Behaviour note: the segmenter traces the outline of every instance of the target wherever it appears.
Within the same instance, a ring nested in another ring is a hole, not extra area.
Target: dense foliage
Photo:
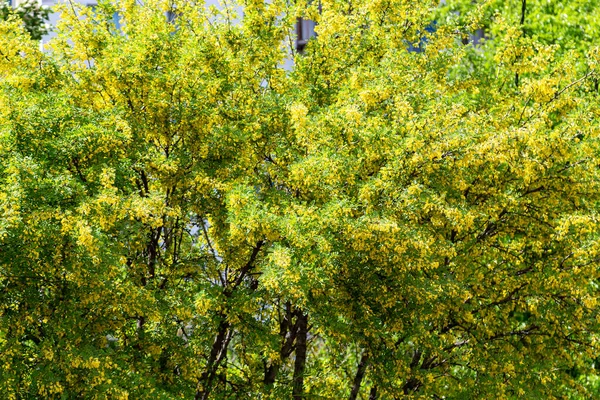
[[[306,399],[481,398],[588,398],[597,395],[599,224],[598,220],[600,149],[598,81],[600,8],[596,1],[448,1],[443,5],[405,0],[324,0],[320,2],[248,0],[218,9],[186,0],[102,2],[95,10],[64,5],[58,35],[44,53],[14,18],[0,25],[0,390],[5,398],[215,399],[238,398]],[[317,21],[317,34],[300,55],[293,52],[293,25],[299,16]],[[290,56],[295,60],[291,71],[282,67]]]
[[[12,7],[9,1],[4,0],[0,2],[0,20],[5,21],[12,17],[20,19],[26,31],[36,40],[41,40],[42,36],[50,32],[50,28],[48,21],[51,11],[48,7],[41,5],[39,1],[35,0],[21,0],[16,7]]]

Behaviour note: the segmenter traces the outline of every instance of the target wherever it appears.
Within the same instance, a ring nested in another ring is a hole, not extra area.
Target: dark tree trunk
[[[298,309],[296,318],[298,327],[296,340],[295,357],[293,379],[293,400],[304,400],[304,376],[306,360],[308,326],[307,322],[308,316]]]
[[[369,400],[376,400],[378,398],[377,387],[377,386],[373,385],[370,391],[369,398]]]
[[[286,302],[284,309],[285,313],[282,317],[280,323],[280,329],[279,333],[281,340],[280,356],[279,360],[273,361],[269,366],[265,365],[265,375],[264,382],[268,392],[271,388],[275,381],[280,368],[284,361],[295,351],[296,339],[299,329],[300,320],[297,316],[303,314],[298,310],[292,313],[292,306],[290,302]],[[296,319],[294,323],[292,322],[292,321],[296,315]]]
[[[368,356],[367,351],[364,351],[359,362],[356,375],[355,376],[349,400],[356,400],[361,387],[362,381],[364,377],[368,363]]]
[[[219,330],[212,347],[207,364],[206,369],[199,378],[195,398],[195,400],[207,400],[212,389],[212,385],[218,369],[221,363],[226,356],[228,346],[233,334],[229,323],[227,323],[224,318],[219,326]]]
[[[234,333],[234,327],[228,322],[226,313],[222,313],[218,331],[212,346],[206,366],[206,368],[198,380],[196,392],[195,396],[195,400],[207,400],[212,390],[213,383],[220,365],[227,355],[227,350]],[[223,295],[228,298],[232,296],[235,291],[242,283],[252,268],[261,249],[265,242],[261,240],[254,247],[249,260],[239,271],[237,278],[233,282],[226,285],[223,290]]]
[[[272,385],[273,386],[280,367],[280,364],[277,362],[273,362],[272,364],[267,367],[266,367],[265,371],[264,384],[267,388],[267,390],[271,390]]]

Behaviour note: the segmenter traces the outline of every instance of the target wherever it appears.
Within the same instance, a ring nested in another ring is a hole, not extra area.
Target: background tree
[[[25,0],[21,1],[14,7],[11,6],[10,1],[6,0],[0,3],[0,20],[6,20],[14,15],[22,21],[24,27],[34,40],[41,40],[44,35],[50,32],[50,27],[48,24],[49,17],[51,10],[46,6],[41,5],[37,0]]]
[[[584,398],[592,394],[598,330],[598,142],[596,70],[600,53],[575,33],[549,41],[545,24],[522,19],[522,2],[463,4],[459,16],[452,2],[446,7],[409,1],[322,1],[320,9],[314,4],[250,0],[220,10],[185,1],[103,2],[94,11],[66,5],[51,50],[43,54],[14,18],[0,25],[0,183],[0,387],[8,398],[350,398]],[[291,28],[298,16],[316,20],[318,34],[299,55],[290,50]],[[464,44],[464,36],[485,25],[489,38],[480,45]],[[554,11],[528,1],[526,6],[553,17]],[[283,70],[285,58],[295,57],[292,71]],[[114,13],[119,12],[121,29],[114,26]]]

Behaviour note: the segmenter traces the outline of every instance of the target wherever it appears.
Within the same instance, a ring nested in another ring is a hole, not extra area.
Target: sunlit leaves
[[[450,2],[445,6],[402,1],[296,3],[251,1],[219,9],[192,2],[153,1],[141,5],[133,1],[100,4],[95,10],[65,5],[58,37],[41,53],[14,21],[3,23],[0,104],[0,237],[1,387],[9,397],[220,398],[290,398],[300,371],[307,376],[300,390],[308,397],[344,398],[358,380],[360,397],[402,395],[475,398],[575,396],[594,389],[598,323],[598,162],[597,51],[569,26],[578,16],[570,10],[557,38],[543,17],[534,21],[531,12],[545,13],[549,6],[530,2],[526,22],[520,24],[520,8],[492,3]],[[312,17],[320,23],[302,55],[293,50],[293,24],[297,16]],[[485,29],[485,39],[476,45],[466,40],[475,29]],[[282,65],[293,58],[295,65],[289,72]]]

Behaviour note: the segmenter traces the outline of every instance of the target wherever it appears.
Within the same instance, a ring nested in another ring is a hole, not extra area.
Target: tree
[[[51,11],[48,7],[41,5],[37,0],[25,0],[19,2],[15,8],[12,7],[9,1],[0,2],[0,20],[6,20],[13,16],[21,20],[26,31],[31,35],[34,40],[41,40],[44,35],[48,33],[50,29],[47,23]]]
[[[8,398],[381,398],[583,398],[593,392],[598,332],[598,183],[597,69],[600,53],[566,23],[558,35],[543,18],[532,21],[521,7],[554,18],[546,3],[504,2],[425,4],[409,1],[323,1],[321,7],[303,2],[249,0],[221,10],[185,1],[103,2],[94,10],[64,5],[57,36],[44,54],[14,19],[0,25],[0,153],[0,314],[0,387]],[[301,54],[293,54],[291,27],[299,16],[317,21],[317,34]],[[483,26],[488,38],[476,47],[463,38]],[[286,57],[295,57],[292,71],[282,68]],[[120,28],[114,26],[114,13],[119,12]],[[406,50],[419,43],[420,53]]]

